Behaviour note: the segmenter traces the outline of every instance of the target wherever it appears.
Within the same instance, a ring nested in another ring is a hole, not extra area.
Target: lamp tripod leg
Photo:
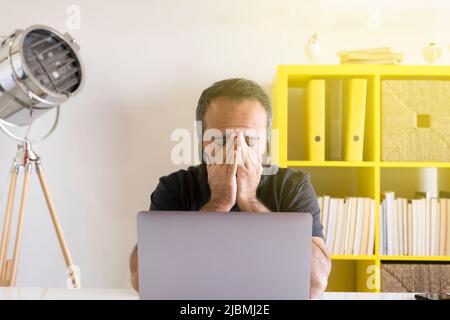
[[[16,233],[13,256],[10,268],[7,268],[7,286],[15,286],[16,282],[16,277],[17,273],[19,256],[20,250],[24,218],[26,201],[27,199],[29,184],[29,179],[31,171],[31,164],[27,164],[24,168],[24,177],[20,204],[18,220],[17,221]]]
[[[75,271],[70,253],[62,231],[56,211],[52,201],[43,171],[40,163],[36,163],[36,170],[46,202],[48,207],[52,222],[54,226],[67,268],[69,273],[69,276],[72,282],[73,288],[80,288],[80,284]]]
[[[0,245],[0,286],[4,286],[7,285],[7,255],[9,244],[10,233],[12,214],[14,204],[16,188],[18,174],[19,172],[19,167],[14,163],[11,173],[9,189],[4,219],[2,234]]]

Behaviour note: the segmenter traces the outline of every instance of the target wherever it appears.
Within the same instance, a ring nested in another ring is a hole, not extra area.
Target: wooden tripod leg
[[[36,170],[46,201],[51,217],[52,222],[54,226],[59,242],[70,277],[74,288],[81,288],[75,271],[70,253],[66,242],[64,238],[63,232],[59,222],[58,217],[51,198],[47,184],[45,178],[41,165],[37,163],[36,166]]]
[[[0,245],[0,286],[5,285],[7,274],[6,262],[9,243],[10,233],[12,214],[15,196],[17,179],[19,171],[17,166],[13,165],[11,172],[9,190],[6,208],[5,213],[1,240]]]
[[[25,208],[28,192],[30,172],[31,172],[31,164],[26,164],[25,168],[22,192],[20,204],[18,222],[17,220],[16,235],[13,256],[11,264],[9,269],[10,273],[7,278],[9,278],[7,284],[9,286],[15,286],[16,282],[16,277],[17,273],[18,263],[21,241]]]

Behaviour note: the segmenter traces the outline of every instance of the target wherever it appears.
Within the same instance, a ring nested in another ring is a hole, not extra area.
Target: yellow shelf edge
[[[450,261],[450,256],[388,256],[384,255],[378,258],[382,261],[422,261],[428,262],[441,261]]]
[[[279,65],[277,70],[288,76],[318,76],[349,75],[347,76],[355,75],[370,76],[375,75],[379,75],[382,77],[408,76],[431,77],[433,76],[450,78],[450,66],[437,66],[415,65],[356,65],[349,64],[345,65],[335,64],[330,65]]]
[[[380,163],[380,167],[385,168],[427,168],[431,167],[444,168],[450,168],[450,162],[397,162],[381,161]]]
[[[297,160],[288,160],[286,165],[293,167],[374,167],[376,166],[375,162],[371,161],[356,162],[346,161],[324,161],[316,162],[318,161]]]
[[[334,260],[376,260],[378,259],[377,256],[373,255],[331,255],[331,259]]]

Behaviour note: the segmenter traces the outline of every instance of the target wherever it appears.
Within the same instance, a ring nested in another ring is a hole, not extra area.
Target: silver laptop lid
[[[145,299],[304,299],[309,298],[311,254],[312,218],[309,213],[249,213],[241,212],[223,213],[153,211],[138,213],[138,232],[139,278],[140,298]]]

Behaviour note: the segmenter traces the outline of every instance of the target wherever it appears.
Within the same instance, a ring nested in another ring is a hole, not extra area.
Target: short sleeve
[[[312,214],[313,221],[312,236],[324,238],[322,225],[320,219],[320,209],[315,191],[310,181],[309,174],[301,172],[296,173],[297,179],[292,179],[293,181],[290,186],[287,185],[284,191],[285,195],[283,201],[284,204],[282,210],[286,212],[306,212]]]
[[[151,200],[150,211],[177,211],[181,210],[178,196],[179,192],[177,192],[176,185],[173,183],[171,183],[171,179],[168,177],[161,177],[158,184],[156,188],[151,195]]]

